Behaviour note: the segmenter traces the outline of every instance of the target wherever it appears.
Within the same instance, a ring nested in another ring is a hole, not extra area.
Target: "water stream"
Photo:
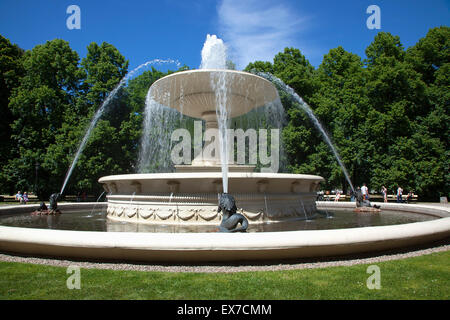
[[[229,118],[228,91],[230,87],[230,83],[234,79],[229,79],[230,75],[226,72],[211,72],[210,84],[215,94],[215,106],[217,118],[219,133],[220,157],[222,173],[222,184],[224,193],[228,193],[228,144],[229,146],[227,130],[230,126]],[[216,69],[223,70],[227,69],[226,65],[227,59],[227,48],[223,41],[214,35],[209,35],[209,33],[202,49],[202,60],[200,68],[203,69]]]
[[[103,191],[103,192],[97,199],[96,203],[95,203],[91,212],[89,216],[90,218],[93,214],[93,210],[94,211],[98,203],[101,198],[106,192],[107,191]]]
[[[297,102],[300,107],[308,116],[312,121],[314,125],[319,131],[327,144],[333,153],[337,161],[343,172],[345,177],[353,192],[355,191],[346,168],[342,161],[340,156],[336,148],[331,139],[328,135],[310,107],[291,87],[287,85],[280,79],[271,74],[267,73],[256,73],[272,82],[277,84],[280,88],[291,96]]]
[[[141,173],[156,172],[170,172],[172,169],[172,164],[170,156],[171,152],[171,134],[177,127],[180,122],[180,115],[176,110],[163,105],[159,103],[152,98],[152,86],[147,93],[144,114],[143,132],[141,138],[138,161],[137,168],[137,172]]]
[[[308,221],[308,216],[303,202],[301,196],[299,198],[301,205],[302,206],[305,218],[305,221]]]
[[[92,131],[95,127],[98,121],[104,113],[111,100],[113,99],[120,89],[120,88],[126,84],[128,80],[134,76],[139,70],[150,65],[167,63],[168,64],[175,64],[179,69],[180,65],[180,62],[170,59],[165,60],[159,59],[155,59],[150,61],[143,63],[123,77],[119,83],[108,95],[94,115],[89,125],[81,142],[75,155],[71,165],[67,173],[60,192],[62,195],[65,189],[65,188],[75,166],[91,135]]]

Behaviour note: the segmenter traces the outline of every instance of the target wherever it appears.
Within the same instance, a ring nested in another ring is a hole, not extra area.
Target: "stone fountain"
[[[175,166],[177,172],[163,173],[129,174],[101,177],[99,181],[108,193],[107,215],[109,219],[143,223],[168,224],[220,224],[221,216],[217,211],[218,195],[226,191],[223,186],[223,168],[219,157],[202,152],[193,159],[192,164]],[[161,104],[177,110],[184,115],[203,120],[207,130],[217,131],[218,126],[217,97],[217,87],[215,81],[221,77],[226,77],[227,117],[231,119],[245,114],[255,109],[279,99],[277,91],[271,82],[261,77],[245,72],[222,69],[199,69],[171,74],[155,82],[150,89],[151,98]],[[256,166],[233,164],[226,167],[228,192],[234,196],[238,205],[238,211],[252,223],[276,222],[294,218],[302,218],[315,211],[316,192],[323,178],[315,175],[295,174],[287,174],[272,172],[254,172]],[[202,150],[210,147],[209,143],[218,143],[218,138],[214,142],[206,143]]]
[[[18,215],[17,222],[25,221],[27,227],[8,226],[0,225],[0,251],[30,255],[92,259],[168,262],[187,262],[275,260],[278,265],[282,259],[335,256],[408,247],[448,238],[450,234],[450,212],[449,208],[427,205],[380,203],[381,209],[398,213],[411,213],[434,216],[434,220],[393,225],[369,226],[350,228],[285,231],[236,233],[207,232],[119,232],[106,228],[108,232],[98,231],[52,230],[29,227],[29,211],[39,209],[39,205],[0,207],[0,216]],[[316,209],[316,189],[323,178],[315,175],[281,174],[274,170],[256,172],[254,165],[236,165],[219,159],[227,148],[227,141],[220,135],[220,149],[217,145],[217,139],[206,141],[200,153],[194,153],[194,161],[175,166],[175,173],[146,173],[101,177],[99,181],[108,193],[108,202],[98,204],[102,209],[106,206],[108,219],[160,225],[157,229],[165,229],[164,224],[190,225],[212,224],[229,230],[228,225],[219,224],[221,217],[218,208],[220,194],[227,191],[237,200],[231,211],[224,203],[220,203],[223,211],[239,219],[245,217],[252,224],[305,218]],[[172,74],[154,83],[147,96],[150,100],[189,116],[200,119],[205,123],[205,131],[222,131],[227,120],[255,110],[267,111],[265,106],[278,99],[278,92],[269,80],[248,73],[226,70],[226,48],[221,40],[208,34],[202,53],[202,69]],[[126,80],[127,75],[108,97],[94,117],[64,181],[61,194],[90,134],[108,101]],[[333,146],[310,109],[291,88],[284,86],[287,93],[293,96],[321,132],[340,164],[340,160]],[[92,213],[97,203],[62,203],[61,207],[66,214],[47,218],[64,219],[71,216],[69,210],[88,210]],[[317,208],[326,212],[335,210],[354,211],[355,202],[318,202]],[[158,124],[165,116],[158,107],[152,110],[161,117],[154,117],[153,125]],[[211,148],[219,151],[220,157],[203,151]],[[82,217],[82,223],[88,223],[91,228],[95,223]],[[172,129],[160,123],[158,128]],[[350,185],[345,168],[341,165]],[[366,216],[357,215],[358,221]],[[165,139],[159,139],[158,143],[165,143]],[[46,219],[46,227],[51,226]],[[137,229],[143,225],[135,224]]]

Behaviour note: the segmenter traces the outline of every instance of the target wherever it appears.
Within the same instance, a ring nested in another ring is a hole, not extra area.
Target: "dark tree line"
[[[246,69],[272,73],[294,89],[312,108],[334,141],[355,185],[368,184],[371,189],[379,190],[383,184],[392,192],[397,185],[413,190],[423,198],[435,199],[441,195],[449,195],[449,175],[450,27],[433,28],[412,47],[405,49],[397,36],[381,31],[367,48],[364,59],[339,47],[329,50],[318,68],[314,68],[298,49],[288,48],[276,55],[272,62],[257,61],[249,64]],[[52,192],[59,190],[87,127],[94,114],[108,94],[128,72],[128,61],[112,44],[89,44],[86,57],[81,59],[65,40],[55,39],[26,51],[0,36],[0,182],[0,192],[12,194],[18,190],[36,191],[40,197],[46,198]],[[102,190],[97,181],[100,176],[135,172],[146,92],[152,83],[167,74],[152,68],[133,79],[119,91],[96,126],[67,186],[67,193],[89,192],[98,194]],[[289,121],[281,132],[290,171],[296,173],[312,173],[321,175],[327,180],[322,188],[348,188],[342,172],[329,149],[311,122],[290,97],[279,91]]]

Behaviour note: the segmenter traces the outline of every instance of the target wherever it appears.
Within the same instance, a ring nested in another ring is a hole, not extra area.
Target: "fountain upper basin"
[[[220,85],[219,77],[226,76],[227,105],[230,106],[228,117],[233,118],[245,114],[254,109],[274,101],[278,98],[278,92],[271,82],[261,77],[245,72],[232,70],[212,69],[200,69],[174,73],[158,80],[153,84],[150,90],[150,94],[151,98],[163,105],[173,108],[190,117],[203,119],[213,112],[214,116],[216,112],[216,95],[214,86]]]

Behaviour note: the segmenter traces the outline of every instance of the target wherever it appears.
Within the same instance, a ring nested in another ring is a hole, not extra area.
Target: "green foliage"
[[[35,164],[40,162],[40,173],[44,179],[48,179],[50,171],[46,164],[45,157],[48,147],[55,143],[55,138],[64,121],[64,115],[74,102],[79,88],[79,84],[83,77],[83,72],[78,69],[78,54],[70,49],[68,43],[62,40],[56,39],[40,45],[25,53],[21,61],[21,66],[24,71],[24,75],[20,80],[19,86],[14,89],[9,99],[9,107],[13,116],[11,139],[13,143],[12,149],[13,157],[4,168],[3,173],[9,183],[8,189],[9,193],[15,187],[11,187],[11,183],[15,183],[18,188],[26,190],[33,190],[39,186],[35,185]],[[48,194],[47,187],[49,183],[43,183],[38,193]]]
[[[257,61],[248,65],[246,70],[272,73],[294,89],[311,106],[336,146],[354,184],[368,183],[371,189],[378,190],[384,185],[393,193],[399,184],[406,190],[414,190],[423,199],[436,199],[441,195],[449,195],[449,123],[448,104],[450,100],[449,81],[450,68],[449,27],[442,27],[433,29],[414,46],[405,51],[398,36],[383,32],[378,33],[373,42],[367,47],[365,60],[339,47],[332,49],[324,57],[322,64],[315,70],[298,49],[288,48],[275,56],[273,63]],[[307,117],[284,92],[280,91],[280,96],[288,116],[288,124],[283,129],[283,141],[290,165],[290,171],[297,173],[316,173],[326,178],[323,188],[328,189],[337,188],[347,190],[348,185],[339,166],[318,132]]]
[[[2,116],[2,121],[0,121],[0,168],[7,164],[9,159],[11,159],[16,156],[13,147],[14,145],[10,138],[12,133],[11,126],[15,118],[12,113],[8,105],[12,91],[18,86],[24,71],[21,62],[23,54],[23,50],[16,45],[12,45],[9,40],[0,35],[0,113]],[[2,170],[0,170],[0,189],[7,190],[9,186],[7,182],[7,178]]]

